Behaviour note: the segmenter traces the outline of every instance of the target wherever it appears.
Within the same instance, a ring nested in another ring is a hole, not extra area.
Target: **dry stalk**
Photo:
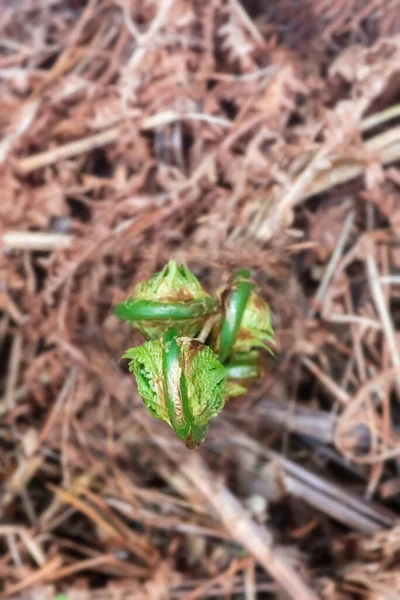
[[[314,195],[327,191],[338,185],[346,183],[360,176],[364,171],[364,167],[354,162],[349,162],[342,164],[338,164],[341,157],[332,157],[332,167],[319,173],[301,198],[301,202]],[[366,152],[378,160],[384,166],[399,160],[400,156],[400,127],[395,127],[387,132],[375,136],[365,142],[365,146]]]
[[[381,320],[389,350],[392,364],[393,367],[400,367],[400,354],[397,345],[396,334],[393,322],[390,315],[381,285],[380,276],[374,256],[374,247],[372,246],[369,254],[366,259],[366,263],[368,278],[376,308]]]
[[[171,8],[175,0],[164,0],[160,3],[160,7],[155,17],[152,21],[145,34],[139,36],[137,39],[138,44],[128,63],[128,67],[133,71],[138,69],[147,52],[149,46],[167,20]]]
[[[312,361],[308,358],[304,357],[301,360],[302,364],[308,368],[319,380],[330,392],[333,396],[343,404],[347,404],[350,400],[350,395],[345,391],[336,383],[325,373]]]
[[[8,597],[17,594],[22,591],[33,587],[40,583],[47,581],[55,571],[61,567],[62,563],[62,558],[59,556],[55,556],[42,567],[32,572],[19,582],[9,586],[1,593],[1,597],[7,598]]]
[[[21,361],[22,359],[22,347],[23,337],[21,331],[17,331],[14,336],[9,363],[5,397],[5,407],[9,410],[13,409],[15,405],[15,392],[17,385]]]
[[[19,160],[16,167],[18,172],[25,175],[35,170],[55,163],[61,160],[68,159],[104,146],[111,143],[115,142],[120,134],[121,128],[118,126],[97,134],[89,136],[80,140],[74,141],[47,151],[25,158]]]
[[[314,297],[313,305],[308,314],[309,317],[313,317],[321,304],[325,296],[335,272],[336,267],[342,255],[348,240],[354,221],[355,212],[351,211],[348,215],[345,220],[342,231],[338,239],[331,257]]]
[[[8,231],[3,236],[2,240],[5,247],[11,250],[16,250],[39,251],[50,252],[59,249],[65,249],[71,246],[75,236],[59,233],[34,232],[24,231]]]
[[[279,465],[281,469],[280,476],[284,489],[300,498],[318,510],[363,533],[371,533],[393,526],[396,518],[394,514],[359,498],[344,488],[336,485],[264,446],[232,426],[224,424],[224,429],[235,444]]]
[[[233,539],[245,547],[282,587],[292,600],[317,600],[318,597],[293,568],[284,553],[274,546],[272,535],[267,528],[259,526],[248,515],[246,511],[234,495],[226,488],[222,482],[217,480],[200,456],[182,446],[178,453],[172,450],[168,439],[158,435],[153,438],[169,458],[173,460],[184,475],[201,494],[206,502],[211,506],[221,522]],[[142,425],[150,434],[152,427],[149,423],[147,415],[143,413],[137,417]]]

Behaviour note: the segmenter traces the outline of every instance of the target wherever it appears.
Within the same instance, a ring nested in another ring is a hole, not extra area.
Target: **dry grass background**
[[[0,37],[0,516],[0,597],[44,600],[62,592],[71,600],[239,598],[349,599],[390,600],[400,597],[399,463],[400,443],[400,4],[398,0],[278,0],[192,0],[1,0]],[[185,261],[211,290],[236,266],[251,267],[273,310],[279,345],[268,376],[245,399],[232,401],[212,424],[207,442],[199,452],[185,450],[166,427],[149,418],[119,357],[140,338],[113,316],[113,305],[170,258]]]

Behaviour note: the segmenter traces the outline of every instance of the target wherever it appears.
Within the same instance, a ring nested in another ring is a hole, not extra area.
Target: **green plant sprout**
[[[226,398],[231,398],[241,396],[246,394],[251,383],[256,380],[262,377],[262,371],[260,357],[260,353],[257,349],[252,351],[232,354],[227,361],[223,365],[225,369],[227,378],[226,393]]]
[[[202,444],[206,436],[209,421],[220,413],[227,399],[246,394],[251,383],[262,376],[261,359],[261,349],[271,350],[269,346],[274,343],[270,311],[267,303],[258,293],[248,271],[243,269],[235,272],[227,285],[220,293],[218,301],[204,291],[200,283],[185,265],[179,265],[171,260],[163,269],[148,281],[137,284],[134,295],[116,306],[117,316],[139,330],[147,341],[140,346],[128,349],[122,358],[129,358],[129,370],[135,374],[139,394],[152,416],[169,424],[176,434],[190,449]]]
[[[222,310],[222,321],[216,328],[216,349],[220,360],[224,363],[232,352],[250,352],[253,348],[260,347],[270,350],[267,343],[272,344],[274,340],[269,307],[265,300],[255,291],[255,285],[251,280],[249,270],[241,269],[234,273],[231,280],[221,294]]]
[[[179,265],[171,260],[162,270],[149,280],[138,284],[135,289],[134,295],[116,306],[116,316],[128,322],[142,333],[146,340],[152,340],[160,338],[163,334],[165,329],[176,324],[179,328],[180,335],[185,335],[191,337],[198,335],[209,316],[218,312],[218,302],[204,291],[199,281],[185,265]]]
[[[139,393],[150,412],[155,418],[163,420],[171,426],[179,438],[189,447],[195,447],[203,442],[206,434],[208,422],[222,410],[225,400],[226,370],[218,360],[211,348],[192,338],[179,336],[178,327],[169,327],[161,339],[147,342],[141,346],[129,349],[123,357],[130,359],[129,367],[136,377]]]

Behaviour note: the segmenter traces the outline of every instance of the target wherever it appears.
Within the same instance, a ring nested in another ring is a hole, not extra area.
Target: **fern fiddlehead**
[[[127,350],[122,358],[129,358],[129,368],[136,378],[139,394],[152,416],[169,424],[179,438],[190,448],[198,447],[205,439],[209,421],[218,415],[228,398],[240,396],[246,393],[250,384],[261,377],[260,349],[273,343],[273,332],[268,304],[258,293],[248,271],[243,269],[236,271],[220,295],[219,301],[205,292],[200,283],[187,267],[171,261],[162,270],[149,280],[136,285],[134,295],[116,306],[117,316],[139,330],[147,341],[140,346]],[[196,338],[209,319],[216,320],[209,339],[203,343]]]

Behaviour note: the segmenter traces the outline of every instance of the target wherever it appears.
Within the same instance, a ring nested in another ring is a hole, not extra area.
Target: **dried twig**
[[[393,367],[400,367],[400,354],[397,345],[395,330],[392,319],[391,319],[381,286],[380,280],[380,276],[374,257],[374,247],[371,247],[371,251],[366,260],[367,274],[377,311],[381,319],[386,338],[390,353],[391,360]]]
[[[62,559],[60,556],[55,556],[42,567],[34,571],[21,581],[7,587],[1,594],[2,597],[8,597],[40,583],[48,580],[48,577],[52,575],[55,571],[61,567]]]
[[[331,157],[332,167],[319,173],[301,198],[302,202],[313,195],[319,194],[336,186],[353,180],[362,175],[364,171],[364,167],[354,162],[346,162],[339,164],[340,157]],[[394,127],[390,132],[390,138],[387,133],[377,135],[365,142],[365,148],[367,155],[369,153],[383,165],[387,165],[397,161],[400,157],[400,127]]]
[[[359,531],[367,533],[375,532],[381,529],[393,526],[395,519],[395,515],[360,499],[345,489],[338,486],[309,471],[257,442],[236,429],[229,426],[228,431],[232,431],[230,437],[234,443],[279,464],[283,470],[280,474],[281,481],[286,490],[301,498],[310,505],[353,528]]]
[[[44,252],[51,251],[58,249],[64,249],[70,247],[75,236],[59,233],[33,232],[25,231],[9,231],[4,234],[2,239],[4,246],[11,250],[46,251]]]
[[[231,4],[239,18],[251,34],[255,41],[262,45],[266,43],[262,35],[254,23],[250,18],[242,4],[237,0],[230,0]]]
[[[141,35],[138,39],[138,45],[134,52],[129,60],[128,65],[130,69],[135,70],[139,68],[140,64],[144,58],[149,46],[152,42],[156,35],[163,26],[167,19],[171,8],[175,0],[163,0],[155,17],[152,21],[145,34]]]
[[[354,212],[350,212],[346,218],[339,239],[338,239],[331,257],[314,297],[313,301],[313,305],[308,314],[309,317],[313,317],[324,298],[336,268],[337,264],[341,257],[347,243],[354,221]]]
[[[8,371],[7,384],[6,383],[5,405],[9,410],[13,409],[15,405],[15,392],[19,374],[20,365],[22,358],[22,345],[23,339],[22,332],[18,331],[14,335]]]
[[[302,364],[308,368],[334,396],[338,400],[342,403],[347,404],[350,400],[350,395],[346,392],[318,367],[314,362],[304,356],[302,359]]]
[[[152,550],[151,545],[146,541],[144,537],[137,534],[133,531],[129,529],[129,537],[126,536],[126,532],[122,533],[114,524],[104,517],[87,502],[78,498],[73,493],[66,491],[51,485],[51,490],[57,495],[60,500],[72,506],[77,510],[82,512],[86,515],[112,539],[115,539],[134,554],[143,560],[146,564],[150,564],[154,563],[155,554]]]
[[[99,133],[55,148],[26,158],[20,159],[16,167],[21,174],[27,174],[35,170],[55,163],[93,150],[114,142],[120,134],[120,127],[118,126]]]
[[[46,562],[46,558],[44,554],[40,544],[38,540],[34,539],[30,532],[25,529],[24,527],[20,527],[12,525],[0,525],[0,535],[7,535],[12,534],[20,537],[26,549],[28,550],[32,557],[39,566],[43,566]]]
[[[53,149],[24,158],[20,159],[16,165],[17,172],[25,175],[40,168],[80,155],[116,142],[120,135],[122,130],[121,126],[117,126],[102,132],[57,147]],[[190,121],[192,120],[203,121],[226,128],[232,125],[231,121],[220,117],[199,113],[179,113],[175,111],[164,111],[143,119],[140,128],[144,131],[160,127],[179,121],[186,120]]]
[[[274,547],[272,535],[266,528],[257,525],[248,515],[235,496],[224,486],[222,482],[217,480],[199,456],[182,447],[181,451],[177,453],[172,450],[167,438],[157,436],[155,440],[165,453],[176,462],[177,466],[213,509],[232,538],[244,546],[286,591],[291,598],[298,600],[315,600],[319,597],[312,591],[293,568],[282,551]],[[147,414],[145,418],[140,418],[141,423],[148,430]]]

